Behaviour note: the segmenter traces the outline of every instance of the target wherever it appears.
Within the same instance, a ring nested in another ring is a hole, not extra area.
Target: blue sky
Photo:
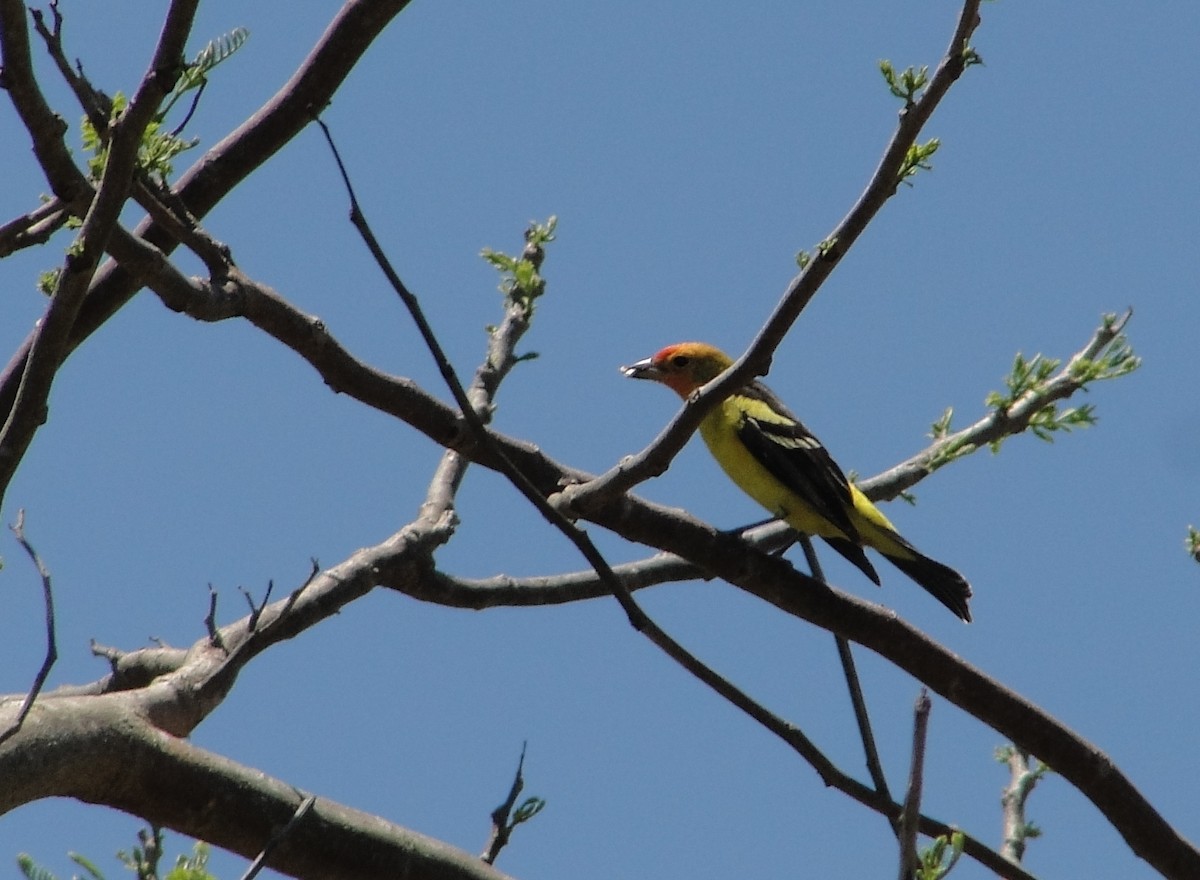
[[[1067,358],[1088,340],[1102,313],[1135,309],[1127,334],[1145,365],[1131,377],[1092,390],[1100,424],[1049,445],[1027,436],[955,464],[917,487],[918,506],[890,505],[887,513],[917,546],[968,574],[977,594],[967,628],[891,568],[880,591],[851,569],[827,560],[835,584],[889,606],[1104,749],[1180,831],[1200,839],[1195,799],[1198,571],[1182,550],[1187,523],[1200,524],[1194,353],[1200,324],[1196,80],[1188,63],[1200,41],[1200,9],[1192,4],[986,3],[974,44],[985,61],[955,85],[924,134],[942,139],[933,168],[888,204],[781,345],[768,380],[848,469],[871,476],[918,451],[946,405],[972,422],[1018,351]],[[740,352],[793,276],[795,252],[824,238],[862,190],[892,130],[897,110],[876,65],[936,65],[952,31],[958,4],[653,4],[413,3],[383,35],[326,111],[374,227],[464,376],[474,369],[501,304],[482,247],[515,251],[529,219],[561,218],[543,271],[550,285],[524,347],[540,353],[505,382],[495,425],[576,466],[599,472],[649,442],[678,406],[665,390],[624,381],[615,369],[670,342],[697,337]],[[226,703],[194,733],[195,742],[299,786],[478,852],[527,739],[526,784],[549,805],[504,851],[498,866],[520,878],[796,876],[887,876],[897,855],[885,822],[830,790],[785,747],[681,671],[629,628],[614,601],[479,613],[441,609],[381,591],[251,665]],[[244,608],[237,590],[298,585],[313,557],[330,566],[413,518],[439,451],[416,432],[332,394],[298,358],[244,324],[198,325],[143,294],[73,356],[56,383],[49,416],[0,511],[5,524],[25,507],[28,533],[55,574],[61,656],[50,684],[90,682],[104,673],[87,640],[134,649],[154,636],[184,646],[201,636],[211,582],[228,621]],[[346,200],[322,140],[310,129],[204,221],[249,274],[318,316],[360,357],[448,396],[409,322],[345,219]],[[805,731],[848,769],[862,764],[832,638],[720,583],[686,583],[642,593],[646,610],[696,653]],[[252,33],[243,51],[216,73],[192,128],[206,148],[268,98],[306,54],[337,4],[212,2],[201,9],[192,49],[240,24]],[[496,475],[472,469],[460,498],[461,531],[438,558],[443,570],[465,575],[560,573],[584,564]],[[933,702],[925,809],[998,845],[1003,768],[991,759],[1000,737],[943,701]],[[1046,830],[1026,856],[1034,874],[1104,878],[1152,876],[1084,798],[1053,776],[1034,795],[1030,816]],[[12,855],[24,849],[65,878],[68,848],[101,860],[132,843],[136,819],[75,803],[38,803],[0,818],[0,876],[16,876]],[[158,29],[141,3],[64,4],[67,47],[102,89],[133,91]],[[1,692],[24,691],[42,658],[37,582],[11,539],[4,539]],[[666,474],[638,491],[728,528],[760,517],[693,441]],[[915,681],[863,650],[857,653],[889,780],[898,790],[906,777]],[[59,260],[66,240],[1,264],[0,343],[11,352],[44,306],[34,278]],[[0,104],[0,220],[29,210],[45,187],[8,103]],[[612,562],[640,558],[639,550],[590,528]],[[67,120],[81,115],[57,86],[49,88]],[[240,859],[214,861],[223,879],[245,870]],[[987,876],[966,863],[954,877]]]

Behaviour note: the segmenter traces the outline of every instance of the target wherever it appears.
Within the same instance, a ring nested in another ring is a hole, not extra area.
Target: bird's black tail
[[[909,545],[912,554],[912,558],[903,558],[898,555],[887,555],[888,560],[966,622],[972,621],[967,600],[973,595],[970,586],[961,574],[943,564],[923,555]]]
[[[825,537],[826,543],[854,565],[879,587],[882,581],[860,545],[844,538]]]

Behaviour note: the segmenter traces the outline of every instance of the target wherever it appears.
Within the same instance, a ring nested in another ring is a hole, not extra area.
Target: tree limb
[[[142,694],[125,693],[96,697],[72,697],[40,700],[18,734],[0,747],[0,815],[24,803],[48,797],[65,797],[113,807],[253,859],[295,815],[307,797],[292,786],[155,729],[141,712]],[[265,860],[272,869],[309,880],[394,880],[397,876],[436,880],[502,880],[507,876],[467,853],[372,815],[320,798],[301,820],[302,829],[281,839]],[[15,712],[15,702],[0,702],[0,725],[7,726]]]

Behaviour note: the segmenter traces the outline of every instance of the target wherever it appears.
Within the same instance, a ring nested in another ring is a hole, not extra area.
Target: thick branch
[[[161,732],[148,724],[141,712],[142,695],[128,693],[98,697],[42,698],[17,735],[0,747],[0,815],[24,803],[48,797],[65,797],[116,807],[156,825],[168,827],[252,859],[292,817],[306,796],[292,786]],[[274,870],[310,880],[394,880],[397,876],[433,880],[503,880],[505,875],[471,855],[375,816],[320,798],[295,832],[280,841],[266,861]],[[18,702],[0,702],[0,726],[7,726],[14,716]]]

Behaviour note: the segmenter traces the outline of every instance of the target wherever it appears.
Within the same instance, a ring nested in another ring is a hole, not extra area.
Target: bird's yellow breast
[[[735,395],[725,400],[706,416],[698,430],[711,453],[734,483],[773,515],[783,518],[794,528],[805,533],[822,537],[845,537],[844,533],[822,516],[815,514],[807,504],[775,477],[757,460],[740,439],[737,433],[748,413],[758,420],[779,422],[781,418],[762,402]]]

